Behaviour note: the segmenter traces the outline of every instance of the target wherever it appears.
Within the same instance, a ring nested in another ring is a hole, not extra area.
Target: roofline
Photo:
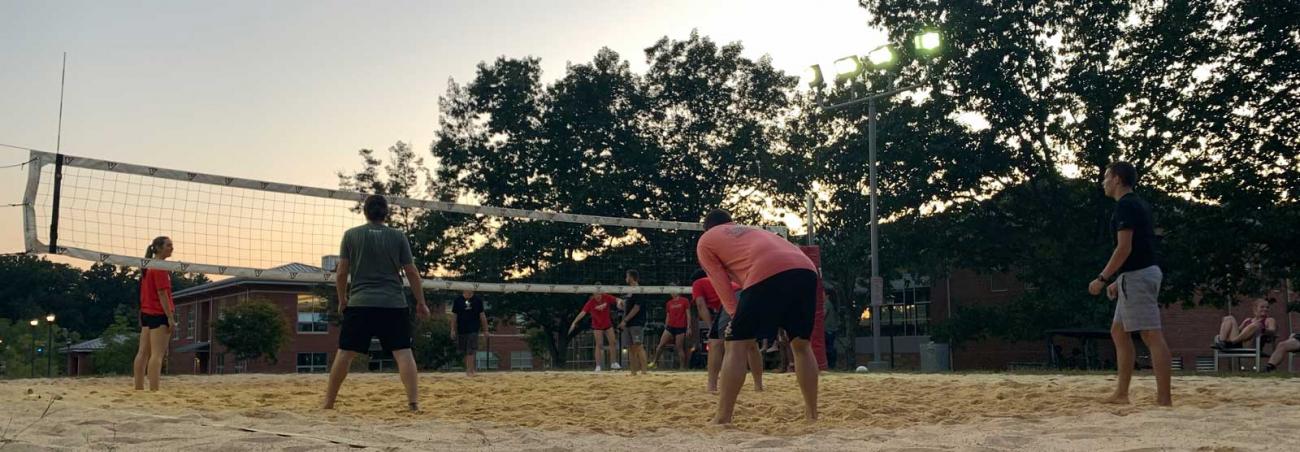
[[[311,287],[321,285],[327,285],[331,286],[334,284],[327,282],[287,281],[281,280],[241,277],[237,277],[208,283],[178,291],[172,294],[173,299],[181,297],[195,296],[222,289],[232,287],[236,287],[246,284],[269,284],[296,287]]]

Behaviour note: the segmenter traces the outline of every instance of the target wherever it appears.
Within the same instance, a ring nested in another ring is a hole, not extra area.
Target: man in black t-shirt
[[[456,342],[457,350],[463,357],[467,376],[472,377],[476,375],[475,356],[478,350],[479,332],[487,332],[487,320],[482,299],[476,296],[472,290],[464,290],[461,295],[452,300],[452,309],[453,319],[451,323],[451,336]]]
[[[644,295],[640,294],[628,294],[619,302],[624,313],[623,318],[619,325],[620,330],[624,330],[630,338],[629,355],[629,369],[632,375],[636,375],[638,372],[647,373],[646,356],[643,345],[644,333],[644,326],[646,322]],[[625,282],[631,286],[639,286],[639,271],[629,269],[626,273]]]
[[[1117,301],[1111,331],[1116,350],[1118,375],[1116,391],[1106,402],[1121,404],[1129,403],[1128,391],[1135,358],[1135,350],[1130,334],[1136,330],[1149,349],[1157,382],[1157,405],[1172,406],[1170,387],[1171,356],[1163,335],[1159,305],[1157,300],[1163,275],[1157,263],[1154,221],[1150,205],[1132,192],[1138,176],[1133,164],[1117,161],[1108,166],[1104,175],[1103,188],[1107,196],[1118,201],[1111,222],[1116,238],[1116,246],[1106,266],[1089,285],[1089,293],[1099,296],[1104,289],[1109,298]]]

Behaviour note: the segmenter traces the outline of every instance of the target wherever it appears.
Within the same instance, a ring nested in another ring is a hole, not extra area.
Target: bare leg
[[[156,328],[149,330],[150,346],[150,350],[148,366],[149,391],[158,391],[160,384],[160,376],[163,364],[164,357],[167,351],[168,343],[170,336],[170,327],[164,326],[165,327]]]
[[[606,344],[609,357],[609,361],[611,368],[614,364],[619,362],[619,356],[618,358],[620,344],[612,328],[604,331],[607,339]]]
[[[466,353],[463,359],[464,365],[466,369],[466,375],[470,377],[476,376],[476,364],[475,355],[472,353]]]
[[[1222,318],[1219,332],[1217,337],[1223,341],[1229,341],[1234,335],[1237,324],[1236,319],[1231,315],[1227,315]]]
[[[322,404],[322,409],[333,409],[335,400],[343,382],[348,375],[350,366],[357,353],[341,349],[336,351],[335,359],[332,365],[327,385],[326,392]]]
[[[1300,341],[1293,338],[1278,343],[1270,357],[1269,363],[1276,367],[1279,366],[1289,353],[1300,351]]]
[[[795,365],[795,358],[792,351],[791,341],[787,334],[782,330],[778,344],[785,359],[788,364],[786,371],[791,371]]]
[[[816,421],[818,417],[818,399],[819,369],[809,340],[795,337],[790,346],[794,359],[796,375],[805,404],[805,420],[811,422]]]
[[[1134,345],[1130,334],[1124,330],[1121,323],[1112,323],[1111,335],[1116,348],[1118,374],[1116,392],[1104,402],[1118,404],[1129,404],[1128,396],[1131,377],[1134,365],[1135,353]]]
[[[764,388],[763,381],[763,375],[764,367],[762,354],[758,349],[757,342],[755,342],[755,347],[750,348],[747,359],[748,366],[753,378],[755,387],[755,391],[761,392]]]
[[[140,333],[138,350],[133,363],[133,370],[134,386],[135,390],[144,390],[144,382],[147,374],[148,364],[150,357],[150,331],[147,327],[142,327]]]
[[[755,342],[751,340],[725,341],[726,351],[719,379],[720,389],[720,394],[718,410],[712,421],[713,424],[731,424],[736,401],[745,381],[745,368],[749,353],[749,349],[755,347]]]
[[[707,370],[708,374],[707,381],[707,388],[710,393],[717,393],[718,389],[718,382],[720,371],[723,365],[723,361],[725,356],[725,347],[724,342],[720,339],[708,339],[708,348]]]
[[[687,369],[687,351],[685,345],[686,334],[682,334],[680,335],[675,335],[675,345],[678,358],[678,366],[679,370],[683,370]]]
[[[638,371],[643,374],[648,373],[646,366],[646,360],[644,354],[644,348],[642,344],[638,343],[634,341],[629,347],[629,357],[630,361],[629,366],[631,369],[631,374],[636,376]]]
[[[597,370],[604,369],[603,361],[604,357],[602,348],[604,343],[604,337],[602,331],[593,330],[594,340],[595,345],[593,351]]]
[[[669,332],[665,330],[662,334],[650,361],[650,363],[657,363],[659,357],[661,353],[663,348],[671,342],[672,336]]]
[[[398,369],[401,381],[405,389],[408,400],[408,407],[411,411],[415,412],[419,411],[418,382],[418,368],[410,348],[392,351]]]
[[[1151,354],[1153,369],[1157,382],[1157,404],[1163,406],[1172,406],[1171,389],[1171,354],[1165,341],[1162,330],[1149,330],[1139,333]]]
[[[1246,341],[1253,339],[1260,329],[1260,325],[1257,323],[1251,323],[1251,324],[1237,332],[1233,335],[1231,339],[1228,339],[1229,342],[1243,343]]]

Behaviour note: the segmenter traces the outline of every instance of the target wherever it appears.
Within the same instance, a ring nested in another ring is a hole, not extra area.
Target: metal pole
[[[875,97],[870,97],[868,102],[869,177],[870,201],[871,293],[873,350],[872,361],[868,367],[873,370],[883,368],[885,364],[882,360],[880,346],[882,305],[883,301],[883,282],[879,275],[878,219],[877,214],[877,190],[876,125],[877,117]]]
[[[37,330],[35,325],[32,325],[31,336],[31,351],[29,367],[30,369],[30,377],[34,379],[34,370],[36,355],[35,335]]]
[[[47,378],[50,378],[52,373],[52,354],[50,349],[52,344],[52,322],[47,322],[47,348],[46,352],[47,358]]]
[[[1291,301],[1290,291],[1291,281],[1289,278],[1283,278],[1283,294],[1284,302],[1283,311],[1285,314],[1287,322],[1288,333],[1292,334],[1296,334],[1295,326],[1291,320],[1291,313],[1289,309]],[[1291,373],[1292,369],[1291,369],[1293,361],[1289,359],[1287,371]]]
[[[815,209],[815,193],[809,192],[806,197],[807,230],[807,245],[811,246],[815,244],[815,219],[814,215]]]

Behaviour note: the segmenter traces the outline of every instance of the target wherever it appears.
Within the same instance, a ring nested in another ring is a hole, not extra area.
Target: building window
[[[187,339],[193,339],[194,337],[197,309],[193,306],[187,307],[186,333]]]
[[[886,295],[885,303],[880,308],[881,336],[923,336],[929,334],[929,310],[931,302],[931,290],[928,279],[895,280],[891,285],[892,291]],[[862,325],[870,325],[870,317],[876,314],[869,308],[860,317]]]
[[[297,331],[300,333],[326,333],[328,330],[328,323],[326,319],[326,309],[327,301],[323,298],[315,295],[307,294],[299,294],[297,304]]]
[[[328,372],[328,354],[320,352],[311,352],[309,353],[297,353],[297,364],[296,369],[297,373],[324,373]]]
[[[481,370],[490,369],[499,369],[499,359],[497,354],[484,351],[478,351],[476,354],[476,368]]]
[[[510,353],[511,360],[510,369],[532,369],[533,365],[531,351],[514,351]]]
[[[1010,277],[1004,273],[999,273],[997,274],[993,274],[989,276],[989,288],[990,292],[1005,292],[1009,291]]]

